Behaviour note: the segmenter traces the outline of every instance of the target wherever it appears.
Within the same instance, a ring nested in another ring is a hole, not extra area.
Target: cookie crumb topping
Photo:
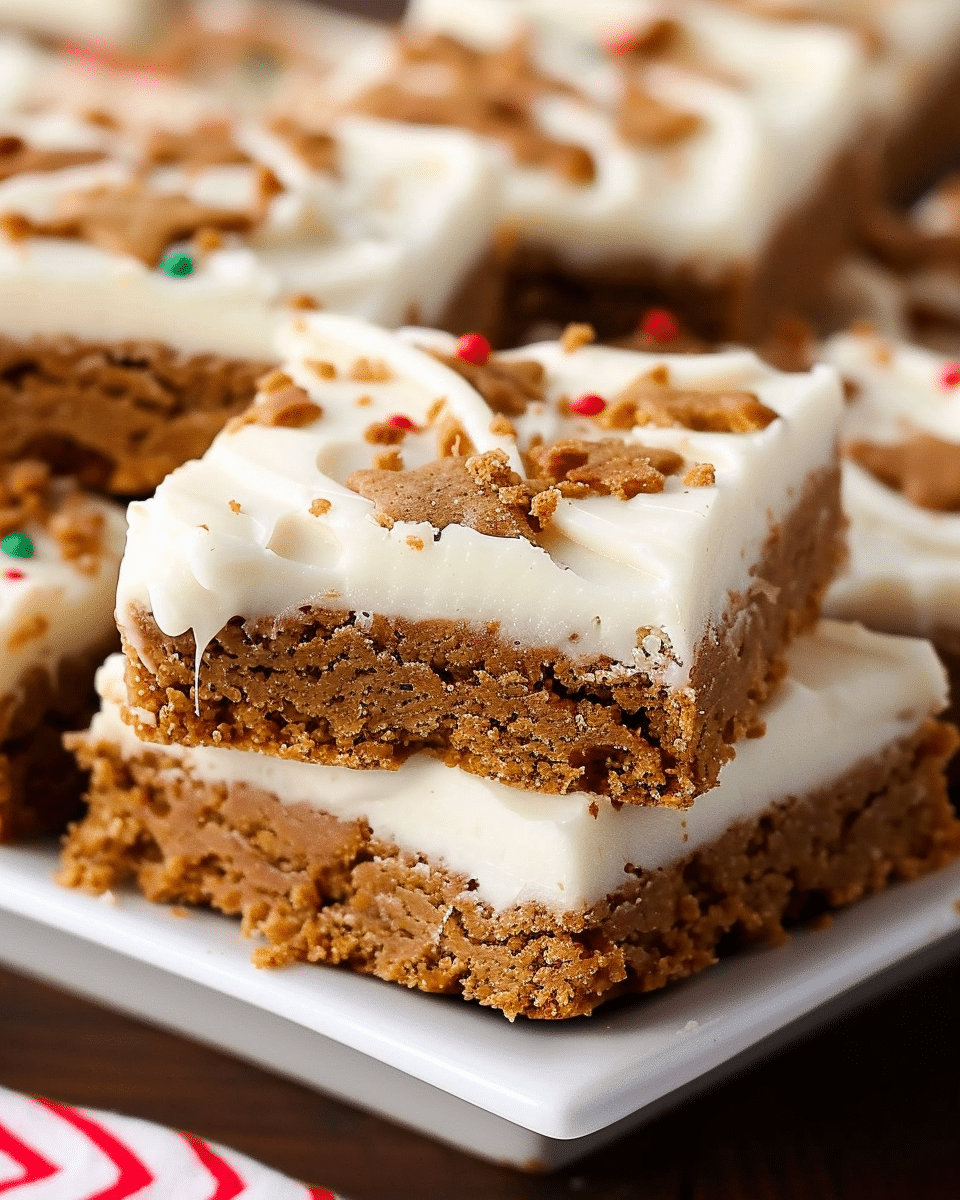
[[[847,454],[881,483],[903,495],[905,499],[920,507],[937,512],[950,513],[960,512],[960,444],[949,442],[929,434],[921,433],[906,441],[893,445],[884,445],[863,441],[854,442],[847,449]]]
[[[297,428],[310,424],[321,417],[323,413],[322,408],[312,400],[303,388],[291,383],[279,389],[269,391],[265,397],[257,402],[252,411],[256,423],[264,425]]]
[[[348,487],[376,503],[376,514],[392,522],[427,522],[440,531],[452,524],[463,525],[490,536],[536,540],[537,531],[529,516],[531,491],[511,468],[503,451],[489,451],[484,454],[457,458],[442,458],[408,471],[365,470],[354,472],[346,481]]]
[[[483,397],[489,407],[496,413],[507,417],[522,416],[531,402],[541,402],[545,397],[545,371],[541,364],[533,360],[507,360],[494,355],[481,365],[453,356],[432,352],[437,359],[466,379]]]
[[[566,353],[573,353],[596,340],[596,332],[591,324],[581,323],[569,323],[563,331],[559,340],[562,347]]]
[[[558,486],[560,493],[577,499],[589,496],[614,495],[623,500],[628,500],[641,493],[654,493],[663,491],[667,477],[678,473],[684,462],[682,456],[668,449],[646,447],[615,438],[599,440],[566,439],[531,450],[530,455],[542,478]]]
[[[682,427],[695,431],[739,434],[756,432],[764,429],[777,419],[778,414],[760,401],[754,393],[734,388],[706,391],[671,386],[666,368],[662,367],[635,379],[609,407],[600,419],[602,425],[614,429],[627,429],[635,426]]]
[[[361,356],[356,359],[350,367],[349,378],[355,382],[378,383],[385,383],[393,381],[394,375],[388,364],[381,359],[372,359]]]

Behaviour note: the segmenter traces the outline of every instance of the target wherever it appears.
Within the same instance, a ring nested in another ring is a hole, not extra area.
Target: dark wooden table
[[[922,977],[557,1175],[534,1177],[491,1166],[226,1056],[9,973],[0,972],[0,1084],[22,1091],[152,1119],[230,1145],[295,1177],[334,1189],[352,1200],[725,1200],[958,1200],[960,1191],[960,966],[958,961]]]

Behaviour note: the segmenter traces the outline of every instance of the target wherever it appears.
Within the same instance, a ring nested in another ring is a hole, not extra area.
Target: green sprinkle
[[[192,274],[194,267],[193,259],[186,252],[174,251],[168,253],[162,261],[160,269],[169,276],[178,277],[186,277]]]
[[[30,537],[22,531],[14,531],[4,537],[0,543],[0,551],[10,557],[18,559],[31,559],[34,554],[34,546]]]

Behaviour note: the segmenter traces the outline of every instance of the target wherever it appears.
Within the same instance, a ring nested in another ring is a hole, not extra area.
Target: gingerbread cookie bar
[[[864,139],[875,138],[880,184],[889,198],[909,199],[938,172],[955,161],[960,147],[960,117],[954,99],[960,86],[960,9],[950,0],[808,0],[800,6],[791,0],[601,0],[587,5],[567,0],[466,0],[457,7],[471,25],[481,22],[480,9],[493,6],[548,28],[558,28],[624,55],[649,54],[650,48],[676,37],[677,25],[684,25],[688,51],[707,47],[715,65],[739,78],[760,80],[770,102],[782,101],[779,117],[799,129],[798,117],[809,63],[804,61],[819,34],[817,28],[832,27],[857,38],[867,55],[862,89],[849,91],[851,105],[865,104],[871,127],[864,126]],[[412,11],[430,21],[451,8],[448,0],[413,0]],[[793,46],[784,51],[767,32],[777,20],[794,26]]]
[[[82,783],[72,761],[59,745],[63,730],[83,727],[96,706],[91,684],[95,668],[116,643],[113,613],[117,572],[126,527],[122,511],[111,503],[82,494],[71,480],[52,478],[45,463],[24,460],[0,467],[0,842],[62,827],[77,807]]]
[[[826,315],[841,325],[866,318],[882,336],[890,340],[915,342],[960,359],[960,173],[945,176],[910,208],[878,207],[866,217],[860,235],[859,252],[845,261],[838,270],[832,284],[832,303]]]
[[[839,335],[826,343],[821,355],[839,369],[851,395],[843,418],[843,505],[849,519],[849,561],[829,590],[826,602],[830,614],[860,620],[876,628],[931,637],[951,662],[960,654],[960,480],[960,363],[923,347],[891,342],[870,330]]]
[[[789,638],[812,622],[841,550],[836,428],[841,400],[833,371],[783,375],[746,350],[700,355],[647,354],[592,345],[590,330],[573,326],[561,339],[492,357],[483,338],[418,330],[390,333],[348,318],[306,313],[287,333],[284,369],[268,379],[251,411],[221,434],[203,459],[172,473],[151,500],[134,505],[118,597],[118,618],[129,658],[130,712],[143,736],[165,743],[230,745],[309,762],[394,768],[420,749],[481,775],[547,794],[588,789],[626,803],[685,805],[711,785],[778,678]]]
[[[361,60],[351,60],[338,99],[363,112],[420,122],[463,125],[482,136],[505,170],[502,216],[511,298],[500,340],[509,345],[543,322],[590,321],[604,338],[626,334],[651,303],[673,307],[695,333],[712,340],[757,341],[782,313],[797,313],[814,302],[826,274],[849,242],[852,223],[865,201],[859,185],[867,108],[868,59],[861,36],[844,26],[782,19],[720,4],[678,4],[623,46],[607,50],[560,29],[552,18],[538,21],[523,3],[440,2],[413,5],[404,28],[389,54],[378,43]]]
[[[422,130],[363,119],[342,119],[331,133],[311,133],[285,122],[272,128],[213,120],[190,128],[130,132],[98,114],[85,121],[55,114],[9,121],[0,159],[0,336],[1,442],[4,455],[38,454],[117,494],[147,494],[172,467],[202,452],[224,421],[245,407],[274,355],[275,324],[290,306],[325,306],[397,325],[415,313],[433,320],[466,321],[486,293],[473,273],[488,246],[493,210],[493,176],[477,144],[457,131]]]
[[[160,746],[140,740],[121,715],[126,699],[121,658],[111,659],[99,676],[103,704],[89,731],[72,740],[81,762],[92,770],[89,811],[67,840],[61,880],[100,893],[132,877],[153,901],[209,905],[242,916],[245,930],[266,940],[254,958],[263,967],[302,961],[336,964],[430,992],[457,993],[513,1017],[562,1018],[585,1014],[613,995],[653,990],[702,969],[737,945],[784,939],[784,926],[947,863],[960,853],[960,829],[947,800],[942,764],[957,742],[954,729],[933,719],[946,700],[942,671],[929,644],[827,622],[792,645],[788,678],[762,712],[766,735],[743,743],[718,784],[689,810],[616,806],[602,796],[541,797],[474,776],[418,753],[396,773],[352,771],[219,747]]]

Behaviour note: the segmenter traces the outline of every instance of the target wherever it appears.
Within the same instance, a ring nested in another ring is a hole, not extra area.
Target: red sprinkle
[[[606,408],[607,402],[597,394],[585,394],[570,402],[570,411],[583,416],[596,416]]]
[[[604,44],[607,52],[613,55],[617,55],[631,52],[637,48],[638,34],[634,31],[627,31],[614,35],[607,39]]]
[[[491,352],[490,342],[481,334],[475,333],[468,333],[460,337],[457,343],[456,357],[462,360],[478,366],[485,366],[489,360]]]
[[[409,431],[416,428],[414,423],[408,416],[401,414],[393,414],[385,418],[384,423],[402,430]]]
[[[640,321],[639,328],[640,333],[662,343],[670,342],[680,336],[681,330],[678,320],[668,309],[650,309]]]
[[[26,578],[26,574],[22,570],[16,569],[8,569],[3,572],[3,578],[14,581],[19,581]]]
[[[943,386],[950,388],[957,387],[960,383],[960,363],[953,363],[944,368],[941,377],[941,382]]]

